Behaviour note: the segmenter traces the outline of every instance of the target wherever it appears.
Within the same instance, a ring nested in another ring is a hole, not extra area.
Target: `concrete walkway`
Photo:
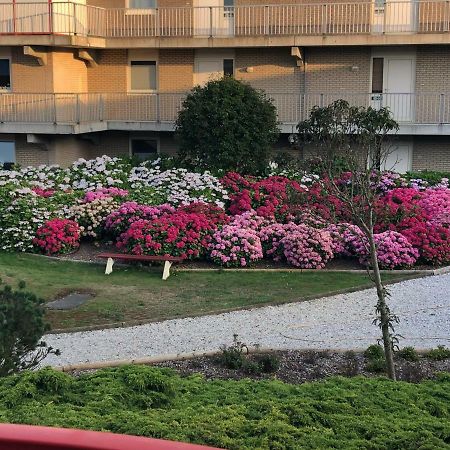
[[[264,347],[287,349],[363,349],[376,342],[380,335],[380,330],[372,324],[376,299],[375,289],[363,291],[303,302],[194,318],[172,320],[129,328],[122,328],[54,335],[49,335],[44,338],[48,344],[61,350],[61,357],[49,357],[44,363],[56,366],[92,362],[140,358],[153,356],[215,350],[224,344],[232,344],[233,334],[238,334],[241,341],[249,345],[259,344]],[[395,331],[405,338],[400,341],[400,346],[413,346],[419,349],[432,348],[440,344],[450,346],[450,274],[400,282],[390,286],[391,297],[389,301],[393,313],[399,316],[401,321]]]

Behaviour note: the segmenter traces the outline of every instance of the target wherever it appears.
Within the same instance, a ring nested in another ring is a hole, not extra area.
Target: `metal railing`
[[[114,38],[151,37],[207,37],[307,35],[329,35],[399,33],[449,33],[450,15],[450,3],[446,0],[413,0],[377,2],[367,1],[310,3],[306,2],[291,4],[263,5],[243,5],[231,7],[166,7],[151,9],[132,9],[102,8],[69,2],[15,3],[0,0],[0,34],[60,34]]]
[[[164,93],[134,94],[124,93],[38,94],[0,93],[0,123],[9,123],[73,124],[99,122],[164,122],[171,123],[175,121],[187,93]],[[450,123],[450,93],[417,93],[379,94],[357,93],[313,93],[303,94],[281,93],[268,93],[277,109],[279,121],[284,124],[295,124],[307,118],[313,106],[325,106],[338,99],[346,99],[351,105],[377,108],[386,107],[390,109],[395,119],[401,124],[439,124]]]

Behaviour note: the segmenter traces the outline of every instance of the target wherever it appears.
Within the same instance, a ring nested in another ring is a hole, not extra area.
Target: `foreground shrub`
[[[184,101],[176,123],[176,131],[180,144],[179,154],[182,161],[190,167],[213,170],[237,171],[244,174],[249,173],[255,174],[262,173],[267,166],[269,153],[278,136],[278,127],[275,107],[269,98],[261,91],[254,89],[250,85],[226,76],[224,79],[208,82],[204,87],[196,86]]]
[[[262,244],[264,255],[273,258],[274,261],[280,261],[284,258],[283,247],[281,244],[282,239],[286,237],[288,234],[299,230],[299,226],[296,224],[291,222],[287,224],[275,223],[264,227],[259,231],[259,235]]]
[[[263,254],[261,242],[257,232],[249,228],[244,228],[234,225],[226,225],[221,229],[216,231],[213,235],[208,249],[210,258],[217,264],[228,267],[245,267],[258,260],[263,258]]]
[[[30,293],[22,291],[13,291],[9,286],[5,286],[0,292],[0,377],[24,370],[36,367],[49,353],[60,354],[40,340],[49,327],[44,321],[45,309],[43,300]]]
[[[55,218],[47,222],[37,230],[36,235],[33,241],[34,245],[42,252],[49,255],[61,254],[71,252],[79,247],[80,235],[80,229],[77,223],[71,220]]]
[[[239,449],[413,449],[417,448],[442,449],[448,447],[449,429],[448,393],[450,389],[450,376],[441,374],[437,379],[420,383],[392,382],[383,378],[370,379],[362,377],[348,379],[341,377],[297,385],[286,384],[277,380],[259,381],[206,380],[200,376],[181,377],[169,371],[146,366],[140,367],[133,366],[114,369],[106,369],[74,376],[58,373],[50,369],[35,373],[29,373],[0,380],[0,416],[4,422],[34,424],[116,432],[202,444],[234,450]]]
[[[316,269],[323,268],[328,261],[333,258],[332,243],[331,234],[327,231],[314,228],[304,225],[299,225],[295,230],[287,234],[280,242],[283,248],[283,252],[288,263],[299,268],[310,269]]]
[[[441,360],[450,359],[450,348],[446,348],[445,346],[441,345],[436,348],[429,351],[426,356],[431,359],[436,360]]]
[[[404,347],[396,352],[397,355],[402,358],[408,361],[414,362],[419,360],[419,355],[415,349],[414,347]]]
[[[116,244],[119,249],[126,252],[138,255],[164,255],[179,256],[186,259],[191,259],[196,258],[205,253],[208,246],[213,228],[205,216],[201,214],[178,212],[161,216],[151,221],[147,220],[139,220],[131,224],[127,231],[120,235]]]

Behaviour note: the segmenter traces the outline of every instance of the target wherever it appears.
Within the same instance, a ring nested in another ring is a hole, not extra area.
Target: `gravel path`
[[[258,344],[265,347],[284,349],[362,349],[375,342],[380,334],[379,329],[372,324],[376,294],[374,289],[362,291],[309,301],[278,306],[193,318],[179,319],[128,328],[111,329],[45,336],[46,343],[61,350],[61,357],[49,357],[44,363],[57,366],[61,365],[136,358],[197,351],[217,350],[222,344],[231,344],[233,334],[238,334],[241,341],[249,345]],[[390,286],[391,297],[390,302],[392,312],[398,315],[401,320],[395,331],[404,337],[401,341],[402,346],[410,345],[420,349],[435,347],[440,344],[450,346],[450,274],[406,281]]]

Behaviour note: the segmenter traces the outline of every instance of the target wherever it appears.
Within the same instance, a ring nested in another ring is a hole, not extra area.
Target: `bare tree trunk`
[[[376,247],[373,233],[373,229],[370,229],[368,235],[373,272],[378,298],[378,303],[377,308],[380,315],[380,324],[382,333],[387,371],[389,378],[395,381],[396,377],[393,354],[393,344],[390,332],[390,313],[386,301],[386,291],[383,285],[379,268]]]

